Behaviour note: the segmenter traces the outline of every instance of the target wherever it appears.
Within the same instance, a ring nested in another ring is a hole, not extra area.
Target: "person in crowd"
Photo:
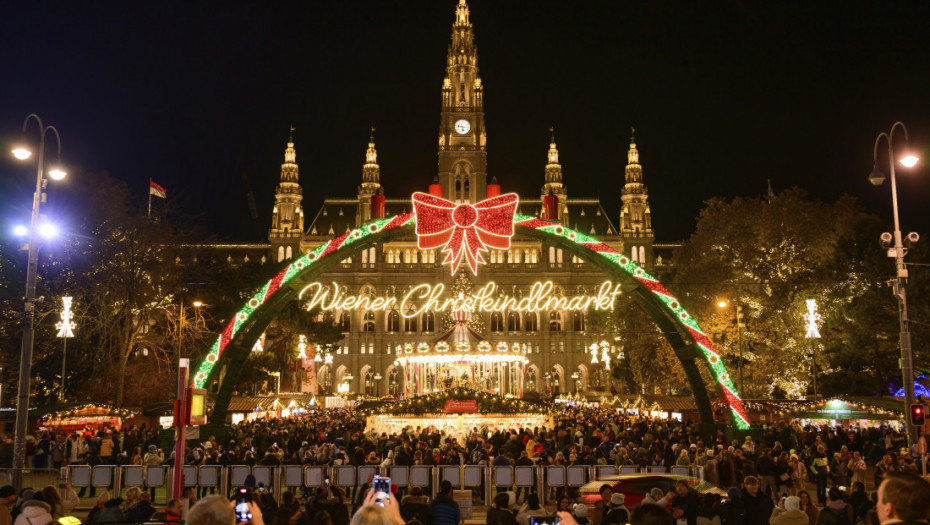
[[[514,512],[510,508],[510,496],[504,492],[500,492],[495,497],[492,506],[487,509],[486,520],[486,525],[517,525]]]
[[[572,508],[572,515],[576,521],[578,525],[589,525],[588,514],[588,509],[586,504],[582,503],[575,503]]]
[[[630,516],[629,510],[625,507],[625,494],[617,492],[619,493],[612,493],[610,499],[610,508],[603,518],[602,525],[622,525],[630,522]]]
[[[69,482],[65,488],[65,497],[63,498],[56,487],[50,485],[43,488],[41,492],[43,499],[50,507],[50,512],[55,519],[68,515],[79,505],[80,501],[75,492],[71,487]]]
[[[136,503],[127,509],[125,516],[127,521],[136,522],[148,521],[157,510],[151,505],[151,498],[148,492],[141,492]]]
[[[800,499],[801,510],[805,512],[808,516],[810,525],[816,525],[818,517],[820,511],[817,505],[812,501],[809,492],[802,490],[798,492],[799,501]]]
[[[97,516],[96,523],[102,523],[121,522],[125,521],[125,515],[121,507],[123,502],[122,498],[112,498],[105,503],[102,512]]]
[[[721,525],[723,520],[723,509],[721,503],[721,499],[718,494],[710,493],[705,493],[701,499],[701,505],[698,510],[698,514],[696,522],[699,525]]]
[[[363,501],[362,505],[351,518],[350,525],[405,525],[399,511],[399,505],[396,498],[391,494],[383,494],[370,490]],[[384,506],[377,505],[375,501],[380,501]]]
[[[540,505],[539,495],[535,493],[532,493],[527,496],[526,501],[519,511],[516,517],[516,522],[520,525],[529,525],[530,518],[534,516],[544,516],[548,515],[548,511]],[[569,509],[560,507],[562,507],[560,499],[558,511],[568,511]]]
[[[854,517],[857,521],[860,516],[864,516],[863,506],[870,507],[868,494],[866,492],[864,483],[857,481],[850,486],[848,495],[845,499],[846,503],[851,507]]]
[[[913,472],[889,473],[879,486],[877,491],[878,495],[876,509],[879,522],[883,525],[894,523],[902,523],[906,525],[925,524],[930,516],[930,483]]]
[[[761,492],[759,479],[754,476],[748,476],[744,478],[744,487],[740,494],[740,500],[744,505],[746,512],[746,521],[747,525],[764,525],[768,524],[774,507],[772,499],[768,496]]]
[[[461,520],[461,515],[459,507],[452,497],[453,488],[451,484],[448,480],[444,480],[440,483],[439,492],[431,504],[431,509],[433,520],[433,525],[458,525]]]
[[[404,496],[401,501],[400,511],[402,516],[407,523],[415,519],[422,525],[432,525],[432,513],[428,502],[428,498],[424,495],[421,487],[412,487],[409,495]]]
[[[777,487],[776,483],[777,467],[776,462],[773,458],[771,448],[765,448],[755,463],[755,470],[760,480],[760,490],[771,498],[777,494]]]
[[[48,525],[53,521],[53,517],[50,511],[51,507],[46,502],[33,498],[24,502],[21,508],[21,511],[14,521],[14,525]]]
[[[675,489],[676,493],[671,502],[671,512],[673,518],[678,525],[697,525],[697,520],[699,513],[700,501],[698,496],[690,487],[685,479],[680,479],[676,482]]]
[[[851,505],[847,504],[844,500],[844,494],[836,487],[831,487],[827,493],[828,504],[820,511],[816,525],[853,525],[855,522],[855,516]]]
[[[612,485],[607,483],[600,485],[599,492],[600,498],[601,499],[595,502],[594,511],[594,524],[599,525],[604,524],[604,518],[610,510],[610,500],[613,493]]]
[[[826,449],[824,445],[818,445],[817,449],[813,456],[809,469],[816,483],[818,503],[822,505],[826,505],[826,492],[829,476],[829,461],[826,455]]]
[[[165,517],[164,521],[171,522],[176,522],[181,520],[184,512],[184,502],[180,499],[174,498],[169,500],[164,512],[165,512]],[[253,511],[253,518],[256,515]]]
[[[16,499],[16,493],[15,488],[11,485],[5,485],[0,488],[0,525],[12,525],[13,521],[12,515],[9,508]]]
[[[786,498],[774,509],[770,519],[770,525],[809,525],[809,517],[801,508],[800,498],[796,496],[790,496]]]

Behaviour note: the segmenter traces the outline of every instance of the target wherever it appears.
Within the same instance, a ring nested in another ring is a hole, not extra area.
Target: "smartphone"
[[[381,493],[388,497],[391,493],[391,481],[389,477],[383,477],[377,475],[373,477],[372,484],[372,490],[374,490],[376,494],[376,503],[384,508],[384,502],[378,494]]]
[[[258,490],[260,493],[264,493],[265,492],[265,488],[263,483],[260,482],[258,485]]]
[[[558,525],[560,522],[560,518],[554,514],[550,516],[531,516],[529,519],[529,525]]]
[[[252,519],[252,515],[249,509],[248,503],[250,499],[249,490],[245,487],[240,487],[237,491],[236,496],[235,513],[238,524]]]
[[[722,503],[726,503],[727,499],[726,497],[721,497],[720,502]]]
[[[331,485],[330,484],[330,478],[329,476],[325,476],[324,480],[324,484],[327,486]]]

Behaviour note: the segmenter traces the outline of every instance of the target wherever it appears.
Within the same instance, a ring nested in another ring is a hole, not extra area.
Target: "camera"
[[[251,498],[250,497],[249,490],[245,487],[240,487],[237,491],[236,496],[235,513],[237,522],[243,522],[251,520],[252,516],[248,504]]]
[[[529,525],[558,525],[560,522],[560,518],[554,514],[549,516],[533,516],[529,518]]]

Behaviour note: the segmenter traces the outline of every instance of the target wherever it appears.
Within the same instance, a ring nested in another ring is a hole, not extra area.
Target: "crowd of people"
[[[387,465],[586,465],[701,466],[706,481],[721,490],[696,492],[686,483],[672,491],[653,490],[643,501],[667,509],[675,525],[759,524],[788,525],[849,525],[868,522],[881,512],[881,491],[876,489],[887,479],[919,473],[924,459],[908,453],[905,435],[889,427],[821,427],[787,423],[769,424],[753,436],[729,441],[722,429],[705,436],[698,425],[624,414],[614,409],[585,406],[566,406],[555,416],[553,428],[519,428],[493,431],[485,427],[474,427],[462,441],[428,428],[410,427],[392,435],[366,430],[364,420],[348,409],[322,409],[286,418],[243,422],[232,426],[221,441],[211,436],[185,451],[186,465]],[[26,453],[36,468],[83,464],[172,465],[175,453],[162,451],[155,430],[132,426],[120,430],[108,429],[61,434],[40,432],[30,440]],[[639,507],[626,509],[622,494],[606,485],[595,509],[590,509],[576,489],[560,488],[541,497],[526,488],[501,487],[488,512],[488,525],[530,525],[531,518],[548,513],[539,499],[556,500],[558,512],[569,514],[579,525],[627,523]],[[282,501],[274,501],[269,490],[255,486],[255,503],[267,523],[275,525],[349,525],[348,509],[362,510],[370,494],[368,482],[344,491],[331,485],[299,492],[284,491]],[[180,501],[172,500],[160,511],[153,506],[155,491],[132,487],[123,494],[102,494],[87,519],[92,522],[134,521],[157,518],[172,522],[183,514]],[[452,498],[440,485],[433,499],[431,485],[424,490],[399,486],[394,497],[400,519],[425,525],[444,525],[449,509],[435,507]],[[32,494],[7,495],[14,518],[43,511],[67,514],[85,493],[48,487]],[[212,489],[189,487],[186,500],[208,499]],[[45,525],[30,518],[26,525]],[[316,520],[324,513],[329,522]]]

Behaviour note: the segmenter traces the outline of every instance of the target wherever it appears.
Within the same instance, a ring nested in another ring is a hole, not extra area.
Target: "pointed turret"
[[[654,233],[651,222],[651,213],[648,202],[648,192],[643,182],[643,174],[642,167],[639,162],[639,152],[636,144],[634,127],[632,131],[628,153],[628,161],[625,171],[625,183],[621,194],[622,206],[620,216],[620,233],[624,239],[625,251],[629,252],[632,260],[649,271],[652,267],[652,244],[654,240]]]
[[[561,220],[564,212],[567,198],[567,189],[563,182],[562,167],[559,161],[559,154],[556,141],[554,135],[554,127],[550,127],[551,138],[548,153],[548,162],[545,168],[545,183],[541,190],[541,197],[545,200],[545,196],[552,195],[557,196],[558,202],[558,219]]]
[[[295,129],[292,125],[284,155],[284,162],[281,166],[280,181],[276,189],[276,198],[273,210],[272,225],[269,234],[269,241],[272,245],[272,255],[278,262],[290,258],[299,253],[299,244],[303,227],[303,213],[301,205],[302,195],[302,190],[299,184],[299,172],[296,160],[296,151],[293,139],[293,133]]]
[[[364,223],[371,219],[371,197],[377,194],[381,190],[380,179],[380,167],[377,162],[377,153],[374,140],[374,136],[375,128],[372,126],[367,150],[365,156],[365,163],[363,164],[362,179],[362,183],[358,189],[358,194],[359,204],[357,216],[357,223],[360,224]]]

